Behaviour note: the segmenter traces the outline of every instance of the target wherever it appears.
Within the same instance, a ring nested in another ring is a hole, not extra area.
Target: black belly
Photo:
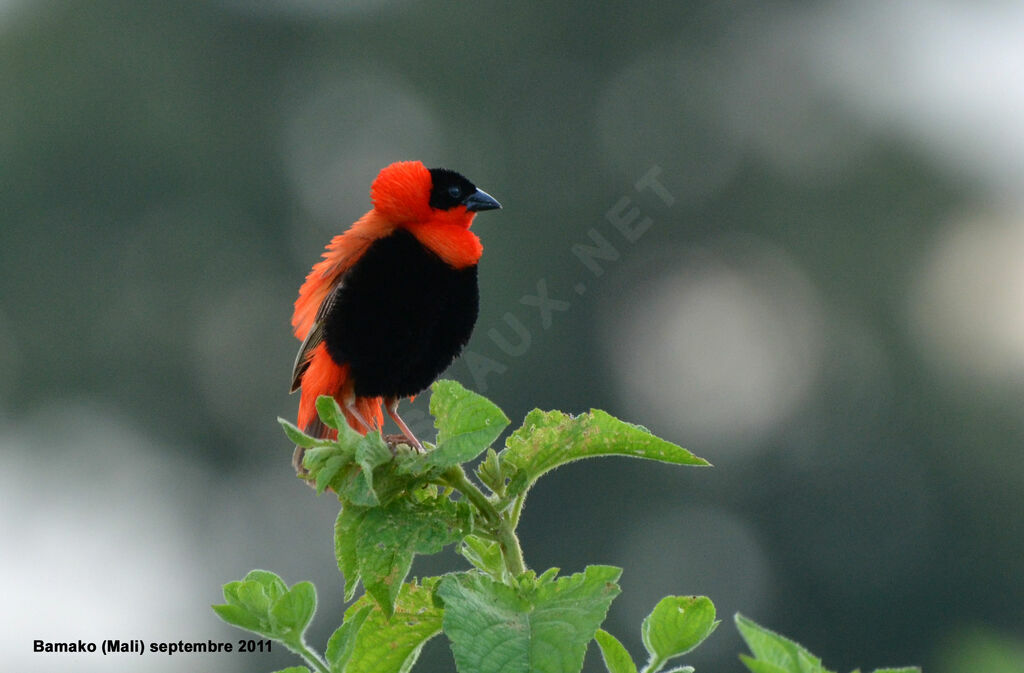
[[[357,396],[410,396],[423,391],[449,366],[468,341],[477,318],[479,297],[476,266],[455,270],[425,247],[409,232],[399,229],[387,237],[374,242],[358,261],[345,275],[333,298],[333,305],[324,318],[324,337],[328,352],[335,362],[349,365]]]

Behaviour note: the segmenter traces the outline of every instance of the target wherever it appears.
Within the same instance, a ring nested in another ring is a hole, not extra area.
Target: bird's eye
[[[453,199],[457,199],[461,197],[462,193],[462,188],[456,185],[454,185],[448,188],[448,193]]]

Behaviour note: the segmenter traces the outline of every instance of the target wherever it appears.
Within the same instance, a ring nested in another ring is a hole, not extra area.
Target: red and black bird
[[[382,404],[408,441],[420,451],[423,447],[397,413],[398,400],[421,393],[451,364],[470,338],[478,313],[477,265],[483,246],[470,227],[477,212],[501,208],[497,201],[457,172],[441,168],[428,169],[419,161],[394,162],[380,171],[369,190],[373,208],[327,245],[321,261],[315,264],[300,289],[292,320],[295,336],[303,341],[294,363],[291,391],[302,390],[297,425],[306,433],[321,438],[337,434],[319,421],[315,406],[316,397],[329,394],[337,400],[350,426],[364,434],[383,425]],[[293,462],[302,474],[302,451],[297,446]]]

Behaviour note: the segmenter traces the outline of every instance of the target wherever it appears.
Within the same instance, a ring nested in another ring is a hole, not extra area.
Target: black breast
[[[477,318],[479,301],[476,266],[455,270],[425,247],[409,232],[399,229],[387,237],[374,242],[358,261],[345,275],[333,298],[333,304],[324,321],[324,336],[329,355],[339,364],[349,364],[357,396],[409,396],[423,391],[449,366],[468,341]]]

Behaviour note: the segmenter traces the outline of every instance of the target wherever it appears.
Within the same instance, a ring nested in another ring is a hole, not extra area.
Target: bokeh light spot
[[[172,459],[176,452],[155,445],[138,429],[106,410],[73,402],[57,402],[0,435],[0,487],[5,495],[0,510],[0,533],[6,550],[0,559],[6,613],[18,617],[7,621],[0,637],[6,666],[14,670],[42,670],[56,661],[32,652],[32,640],[66,641],[141,638],[147,641],[184,638],[198,640],[211,637],[206,603],[183,601],[205,583],[200,547],[194,544],[184,504],[199,496],[205,483],[188,464]],[[61,670],[109,671],[112,663],[100,654],[60,655]],[[180,671],[180,663],[166,656],[147,659],[146,671]]]
[[[779,40],[804,44],[804,67],[812,74],[817,90],[837,99],[837,107],[858,118],[863,125],[907,139],[951,175],[974,181],[995,193],[1018,195],[1024,171],[1024,92],[1020,76],[1024,63],[1024,4],[1012,2],[965,3],[954,0],[873,0],[866,2],[825,4],[801,16],[799,20],[780,24]]]
[[[951,224],[928,252],[912,283],[909,306],[909,319],[912,333],[929,362],[939,371],[959,376],[965,382],[1015,384],[1024,383],[1024,262],[1024,213],[1017,211],[998,215],[970,214]]]
[[[821,360],[823,315],[813,286],[782,251],[751,239],[726,244],[719,252],[690,250],[674,259],[671,273],[635,287],[614,313],[609,314],[604,337],[606,354],[619,379],[631,417],[651,420],[669,436],[686,437],[689,444],[720,447],[746,445],[775,427],[799,406],[815,379]]]

